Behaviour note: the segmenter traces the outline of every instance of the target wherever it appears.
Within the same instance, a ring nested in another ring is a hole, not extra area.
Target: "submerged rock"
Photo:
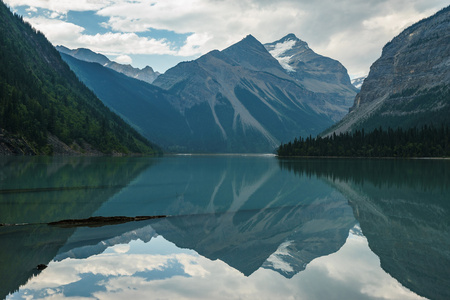
[[[144,216],[128,217],[124,216],[104,217],[92,217],[85,219],[72,219],[64,220],[53,222],[47,224],[53,226],[66,227],[84,227],[82,226],[94,227],[119,224],[130,222],[147,220],[152,219],[164,218],[168,216],[162,215],[156,216]]]

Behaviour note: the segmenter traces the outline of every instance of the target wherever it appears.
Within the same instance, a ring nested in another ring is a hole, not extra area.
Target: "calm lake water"
[[[317,159],[279,160],[272,156],[171,156],[160,158],[0,158],[0,222],[9,226],[0,226],[0,298],[14,299],[352,299],[450,299],[450,161],[436,160],[381,160]],[[61,228],[45,224],[54,221],[95,216],[138,216],[167,214],[167,218],[98,227]],[[49,265],[43,271],[36,270],[39,264]]]

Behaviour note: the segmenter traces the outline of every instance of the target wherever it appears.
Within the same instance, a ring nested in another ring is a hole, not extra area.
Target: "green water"
[[[0,297],[10,299],[31,299],[83,297],[91,299],[123,299],[129,297],[136,299],[372,299],[450,299],[450,162],[443,160],[279,160],[272,156],[231,156],[171,156],[160,158],[0,158],[0,223],[9,225],[0,227]],[[59,228],[45,224],[54,221],[95,216],[138,216],[167,214],[168,218],[97,227]],[[49,265],[43,272],[36,269],[38,264]]]

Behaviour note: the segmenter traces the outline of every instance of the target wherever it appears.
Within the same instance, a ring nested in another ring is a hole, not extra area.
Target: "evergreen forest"
[[[387,128],[386,130],[381,127],[377,128],[369,133],[365,133],[364,129],[355,131],[351,133],[347,132],[338,135],[334,134],[324,137],[319,137],[313,138],[310,136],[305,139],[301,137],[291,142],[285,144],[281,144],[277,150],[278,156],[283,157],[297,156],[327,157],[395,157],[400,158],[423,157],[450,157],[450,135],[449,126],[445,125],[437,127],[425,125],[421,128],[413,127],[408,129],[396,128],[398,129]]]

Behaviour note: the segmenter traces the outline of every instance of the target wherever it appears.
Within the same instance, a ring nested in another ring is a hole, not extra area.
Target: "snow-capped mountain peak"
[[[355,78],[351,80],[352,85],[356,87],[359,91],[360,90],[364,81],[367,76],[365,76],[361,77]]]
[[[285,69],[290,72],[295,72],[295,69],[291,66],[289,65],[290,59],[291,59],[293,55],[289,56],[286,55],[286,52],[292,49],[295,45],[297,41],[292,39],[287,39],[283,42],[280,42],[274,45],[272,49],[268,51],[274,58],[278,60],[281,66]]]

